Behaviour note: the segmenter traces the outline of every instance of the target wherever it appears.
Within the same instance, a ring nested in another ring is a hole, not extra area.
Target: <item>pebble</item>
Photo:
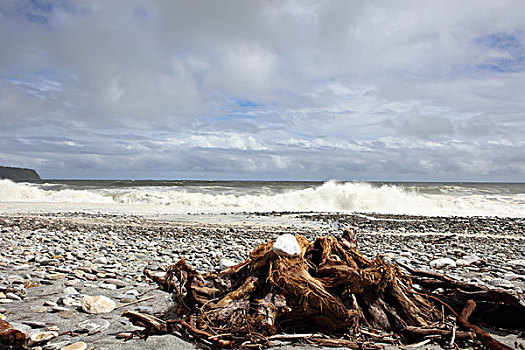
[[[80,293],[75,289],[76,288],[69,286],[71,287],[66,287],[63,292],[65,293],[63,294],[70,295],[76,295]]]
[[[106,320],[100,319],[95,321],[93,320],[86,320],[81,322],[77,325],[77,329],[73,332],[80,333],[86,333],[87,331],[88,335],[90,335],[95,334],[109,327],[110,326],[110,322]]]
[[[4,295],[8,298],[14,300],[22,300],[22,298],[16,294],[11,292],[8,292]]]
[[[50,342],[42,346],[42,350],[59,350],[66,346],[70,344],[70,342],[68,341],[60,341],[62,342],[58,342],[54,343]]]
[[[29,346],[33,346],[50,340],[54,338],[58,337],[58,333],[54,331],[47,331],[45,332],[39,332],[33,333],[29,335]]]
[[[76,316],[78,314],[74,311],[69,310],[65,310],[63,311],[59,311],[58,314],[61,318],[66,319],[70,319]]]
[[[103,257],[99,257],[93,260],[94,265],[95,264],[99,264],[106,265],[108,262],[107,258]]]
[[[127,283],[123,281],[118,279],[111,278],[109,279],[104,280],[104,283],[114,285],[119,288],[123,288],[127,286]]]
[[[294,235],[290,234],[283,234],[277,238],[273,245],[273,251],[276,255],[286,257],[295,257],[301,255],[301,249]]]
[[[22,321],[22,323],[31,327],[32,328],[44,328],[46,325],[46,323],[37,321]]]
[[[220,263],[219,265],[221,270],[223,270],[236,265],[237,263],[234,261],[226,258],[222,258],[220,259]]]
[[[87,348],[87,344],[84,342],[78,342],[71,344],[61,348],[61,350],[86,350]]]
[[[115,302],[109,298],[101,295],[97,296],[86,296],[82,299],[82,303],[81,305],[83,310],[88,313],[93,314],[107,313],[112,311],[116,306]]]
[[[83,304],[83,294],[106,294],[121,303],[131,302],[155,285],[143,281],[142,269],[150,263],[160,275],[165,274],[160,267],[174,263],[183,257],[198,270],[206,272],[216,268],[222,258],[232,263],[244,261],[253,248],[285,233],[293,237],[296,244],[295,234],[303,234],[310,240],[321,231],[289,226],[261,227],[244,224],[232,229],[218,225],[174,225],[155,222],[155,231],[147,221],[140,218],[123,216],[115,217],[98,214],[61,213],[52,215],[0,217],[0,230],[7,241],[0,254],[0,304],[0,319],[7,314],[10,320],[21,322],[21,326],[47,329],[60,324],[65,330],[72,329],[88,320],[103,327],[93,338],[93,348],[101,349],[98,338],[106,337],[106,323],[121,323],[128,328],[129,322],[119,320],[117,313],[90,314],[62,307],[57,304],[73,308]],[[417,269],[442,269],[434,261],[445,258],[453,260],[456,267],[445,263],[445,268],[452,268],[448,273],[461,280],[517,291],[525,290],[525,259],[522,251],[525,223],[524,219],[492,218],[437,218],[370,214],[364,215],[340,214],[328,215],[312,214],[307,220],[328,220],[341,226],[356,227],[358,234],[358,247],[368,259],[381,255],[393,262],[401,261]],[[37,303],[47,302],[40,307],[32,297],[25,297],[19,292],[26,290],[29,296],[40,288],[23,288],[40,285],[56,292],[47,295]],[[68,341],[59,342],[55,339],[41,346],[43,350],[61,349],[72,344]],[[131,307],[149,313],[155,311],[150,302]],[[340,228],[333,225],[322,233],[340,235]],[[475,236],[483,230],[487,233],[497,233],[499,238]],[[27,303],[32,303],[20,314],[13,312]],[[500,231],[491,231],[495,224],[500,225]],[[427,233],[423,236],[419,234],[422,226]],[[112,310],[116,305],[112,300],[108,308]],[[74,325],[67,327],[61,325],[66,322]],[[473,234],[468,237],[458,237],[462,234]],[[111,348],[111,342],[103,345]],[[43,315],[36,313],[56,312]]]
[[[432,260],[429,265],[430,265],[431,268],[438,269],[452,268],[456,267],[456,263],[453,259],[449,258],[440,258],[438,259]]]
[[[65,278],[67,276],[63,273],[55,273],[51,274],[47,274],[45,277],[49,280],[56,280]]]

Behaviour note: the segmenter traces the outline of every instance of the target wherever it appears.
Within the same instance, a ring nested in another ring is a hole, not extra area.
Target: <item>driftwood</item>
[[[28,344],[28,338],[26,334],[14,328],[11,324],[4,320],[0,320],[0,348],[23,349],[28,349],[27,342]]]
[[[360,254],[357,248],[354,230],[345,230],[342,237],[325,236],[310,242],[301,236],[296,236],[302,252],[299,257],[281,257],[273,253],[273,241],[260,245],[252,251],[248,260],[218,273],[200,274],[183,259],[168,268],[165,276],[159,277],[146,270],[145,274],[164,290],[172,293],[176,302],[175,311],[181,319],[164,321],[152,316],[129,312],[123,314],[135,323],[146,328],[136,335],[144,337],[154,334],[174,333],[185,334],[198,340],[208,347],[230,348],[245,347],[268,347],[275,339],[297,340],[302,342],[327,346],[343,346],[351,348],[380,348],[374,344],[377,340],[397,342],[424,341],[429,337],[451,344],[457,341],[476,341],[490,349],[509,349],[469,322],[469,318],[476,305],[473,301],[450,305],[438,295],[430,293],[437,284],[446,291],[465,296],[474,293],[480,298],[480,291],[485,292],[484,301],[502,303],[524,316],[522,301],[518,297],[499,291],[495,294],[478,286],[458,282],[441,275],[412,271],[407,275],[398,266],[385,263],[381,258],[367,259]],[[414,289],[412,279],[415,275],[423,289]],[[431,285],[432,289],[424,289],[426,280]]]

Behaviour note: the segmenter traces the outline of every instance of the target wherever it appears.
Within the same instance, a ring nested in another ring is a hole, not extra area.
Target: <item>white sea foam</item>
[[[151,186],[142,186],[118,188],[70,189],[62,189],[34,184],[13,183],[7,180],[0,180],[0,203],[26,203],[30,208],[32,203],[50,203],[55,208],[66,210],[74,203],[76,208],[82,208],[82,204],[87,208],[97,207],[110,208],[114,211],[140,213],[170,213],[174,214],[197,213],[274,211],[356,212],[369,212],[399,214],[438,215],[456,215],[507,216],[520,217],[525,216],[525,194],[519,193],[510,195],[492,192],[482,193],[459,187],[453,191],[449,185],[446,191],[429,194],[423,194],[414,189],[393,185],[374,185],[366,183],[343,183],[329,181],[321,185],[300,189],[268,189],[254,192],[236,188],[225,192],[224,187],[214,192],[208,188],[204,191],[199,191],[198,187],[187,188],[170,186],[159,187]]]

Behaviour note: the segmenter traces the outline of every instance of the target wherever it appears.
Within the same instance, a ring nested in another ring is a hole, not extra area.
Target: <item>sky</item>
[[[398,181],[525,181],[525,1],[450,0],[434,1],[406,0],[329,1],[159,0],[1,0],[0,5],[0,165],[34,168],[47,179],[240,179]]]

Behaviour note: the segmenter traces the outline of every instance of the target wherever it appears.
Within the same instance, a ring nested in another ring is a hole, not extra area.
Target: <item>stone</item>
[[[467,255],[462,257],[467,263],[468,261],[468,265],[479,265],[483,263],[483,260],[479,257],[476,255]]]
[[[86,312],[91,314],[95,314],[106,313],[113,311],[116,306],[115,302],[109,298],[101,295],[97,296],[85,296],[82,300],[82,309]]]
[[[67,295],[75,295],[80,293],[75,289],[76,288],[71,287],[67,287],[64,289],[64,293]]]
[[[70,297],[64,297],[66,298],[62,298],[59,300],[62,305],[67,306],[72,306],[76,307],[81,306],[81,302],[80,301]]]
[[[136,308],[138,312],[150,314],[153,314],[154,309],[150,306],[138,305]]]
[[[68,341],[63,341],[59,342],[53,343],[48,343],[42,346],[42,350],[59,350],[66,346],[70,344],[70,342]]]
[[[85,333],[87,332],[89,336],[90,335],[95,334],[103,330],[108,328],[110,326],[110,322],[106,320],[100,319],[98,320],[86,320],[81,322],[77,325],[77,329],[73,332],[78,333]]]
[[[29,335],[29,340],[28,342],[29,346],[33,346],[50,340],[54,338],[58,337],[58,333],[54,331],[47,331],[45,332],[39,332],[33,333]]]
[[[111,290],[116,290],[117,288],[118,287],[114,284],[110,284],[102,282],[99,282],[98,285],[101,288]]]
[[[468,266],[469,264],[469,262],[464,259],[463,259],[459,258],[461,259],[456,259],[455,264],[456,262],[456,266],[460,267],[464,266]]]
[[[27,334],[28,333],[31,331],[31,327],[27,325],[21,323],[15,322],[10,322],[12,327],[22,332]]]
[[[11,292],[8,292],[4,295],[8,298],[14,300],[18,300],[16,301],[22,300],[22,298],[16,294]]]
[[[225,258],[221,258],[220,261],[220,269],[223,270],[236,265],[237,263],[232,260]]]
[[[87,344],[84,342],[78,342],[71,344],[61,348],[61,350],[86,350],[87,348]]]
[[[46,323],[37,321],[22,321],[22,323],[31,327],[32,328],[44,328],[46,325]]]
[[[108,284],[112,284],[119,288],[123,288],[127,286],[127,283],[121,280],[113,278],[108,279],[104,280],[104,283]]]
[[[67,276],[63,273],[55,273],[51,274],[47,274],[45,277],[49,280],[56,280],[65,278]]]
[[[95,264],[100,264],[105,265],[109,262],[108,261],[106,257],[99,257],[93,260],[94,265]]]
[[[525,259],[514,259],[516,260],[511,260],[507,261],[507,264],[513,266],[518,266],[525,267]]]
[[[68,310],[66,311],[59,311],[58,314],[61,318],[66,319],[70,319],[76,316],[77,313],[74,311]]]
[[[48,311],[48,308],[44,306],[36,306],[38,307],[33,307],[31,310],[34,312],[39,313],[43,313]]]
[[[51,307],[51,312],[61,312],[66,311],[64,312],[71,311],[68,308],[60,306],[53,306],[55,307]]]
[[[440,258],[438,259],[432,260],[430,263],[430,267],[434,269],[454,268],[455,266],[456,268],[456,263],[453,259],[449,258]]]
[[[301,253],[301,249],[298,243],[296,237],[291,234],[283,234],[277,238],[273,245],[273,251],[277,256],[292,257],[299,256]]]

